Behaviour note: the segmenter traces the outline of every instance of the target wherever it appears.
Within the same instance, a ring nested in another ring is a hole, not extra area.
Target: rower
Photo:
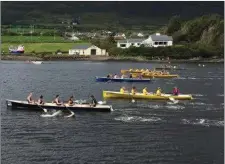
[[[92,94],[91,97],[92,100],[91,101],[91,106],[95,107],[98,103],[94,96]]]
[[[131,93],[133,96],[136,92],[136,87],[132,87],[131,92]]]
[[[39,98],[37,103],[40,105],[43,105],[44,103],[42,94]]]
[[[159,86],[156,92],[156,95],[159,96],[161,96],[161,88]]]
[[[108,73],[107,78],[110,78],[110,75]]]
[[[143,95],[147,95],[148,93],[147,88],[146,86],[143,90]]]
[[[129,77],[129,78],[133,78],[131,73]]]
[[[114,78],[118,78],[117,73],[116,75],[115,73]]]
[[[123,73],[121,76],[121,79],[124,79],[125,75]]]
[[[72,106],[74,102],[73,101],[73,96],[71,96],[68,101],[68,105],[71,106]]]
[[[125,93],[125,87],[121,87],[120,92],[120,93],[124,94],[122,93]]]
[[[57,105],[62,105],[63,103],[59,101],[59,95],[56,95],[56,96],[52,103],[55,103]]]
[[[29,104],[35,103],[34,102],[34,100],[32,98],[32,92],[28,95],[27,100]]]
[[[173,91],[173,95],[174,95],[178,96],[179,92],[179,89],[176,87],[174,87]]]

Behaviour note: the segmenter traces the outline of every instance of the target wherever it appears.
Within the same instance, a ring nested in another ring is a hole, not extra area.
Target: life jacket
[[[123,88],[121,88],[120,91],[120,93],[124,93],[125,92]]]
[[[161,95],[161,89],[157,89],[156,93],[157,95]]]
[[[148,94],[147,89],[143,89],[143,94],[146,95]]]

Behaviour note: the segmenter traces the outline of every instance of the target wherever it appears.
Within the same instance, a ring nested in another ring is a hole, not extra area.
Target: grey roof
[[[122,43],[128,43],[126,42],[131,43],[139,43],[145,40],[146,39],[128,39],[124,40],[120,40],[117,42]]]
[[[148,36],[151,37],[153,41],[173,41],[173,38],[171,36],[163,35],[160,34],[160,35],[153,34],[153,35]]]
[[[84,44],[79,44],[75,45],[72,49],[87,49],[93,45],[89,43],[82,43]]]

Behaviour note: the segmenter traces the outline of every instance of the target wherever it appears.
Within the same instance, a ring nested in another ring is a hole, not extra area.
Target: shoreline
[[[118,57],[100,56],[85,56],[81,57],[69,56],[49,56],[41,58],[42,57],[30,56],[22,56],[8,55],[6,56],[2,55],[1,58],[2,61],[25,61],[29,60],[38,61],[97,61],[108,62],[112,61],[117,62],[134,62],[153,63],[168,63],[168,60],[148,60],[142,57]],[[210,58],[208,59],[173,59],[169,60],[170,62],[177,63],[224,63],[224,59],[222,58],[216,59]]]

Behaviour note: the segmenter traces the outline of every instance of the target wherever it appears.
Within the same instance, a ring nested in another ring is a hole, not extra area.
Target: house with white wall
[[[145,39],[128,39],[124,40],[118,40],[117,43],[117,47],[120,48],[124,48],[122,49],[128,48],[132,46],[136,47],[140,47],[140,46],[144,40]]]
[[[143,45],[147,47],[161,47],[172,46],[173,44],[173,40],[172,36],[162,35],[159,33],[155,33],[157,34],[150,35],[147,39],[142,42]]]
[[[117,43],[117,47],[120,48],[129,48],[130,46],[141,47],[139,46],[144,45],[146,47],[159,47],[172,46],[173,44],[173,39],[171,36],[163,35],[159,34],[161,33],[158,33],[151,35],[146,39],[134,39],[118,40]]]
[[[74,48],[69,49],[69,55],[84,55],[88,56],[89,55],[103,56],[105,56],[103,55],[108,56],[108,54],[105,49],[102,49],[96,46],[89,43],[86,43],[82,44],[78,44],[73,47]]]

